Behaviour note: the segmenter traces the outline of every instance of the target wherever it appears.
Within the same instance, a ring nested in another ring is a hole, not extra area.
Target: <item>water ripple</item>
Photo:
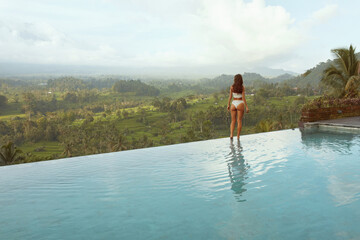
[[[257,239],[335,239],[334,234],[342,232],[358,238],[358,228],[353,224],[342,224],[350,219],[354,222],[360,221],[358,208],[360,209],[359,169],[360,137],[318,135],[304,136],[295,131],[281,131],[273,133],[256,134],[242,137],[240,142],[222,139],[122,152],[80,157],[0,168],[0,239],[170,239],[225,239],[230,238]]]

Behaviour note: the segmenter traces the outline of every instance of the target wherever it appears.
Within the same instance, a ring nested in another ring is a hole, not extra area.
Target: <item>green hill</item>
[[[326,63],[324,62],[319,63],[317,66],[306,71],[305,73],[295,77],[286,81],[289,85],[293,86],[302,87],[306,87],[308,84],[313,87],[318,87],[321,79],[323,75],[324,70],[330,66],[334,62],[330,60],[329,59]]]
[[[334,60],[328,60],[325,62],[321,62],[314,67],[306,71],[305,73],[295,77],[286,81],[289,85],[293,86],[302,87],[306,87],[308,84],[313,87],[318,87],[321,80],[322,79],[324,70],[330,66],[335,64]],[[360,58],[360,53],[355,54],[357,55],[358,59]]]
[[[233,84],[233,80],[234,76],[232,75],[227,75],[223,74],[219,76],[212,79],[207,79],[209,78],[199,80],[199,82],[192,88],[196,89],[200,89],[204,92],[213,92],[214,89],[220,89],[218,90],[226,89],[231,85]],[[294,78],[294,76],[290,74],[284,74],[274,78],[267,78],[257,73],[252,73],[246,72],[242,74],[244,83],[244,85],[256,88],[261,87],[262,87],[264,83],[278,83]]]

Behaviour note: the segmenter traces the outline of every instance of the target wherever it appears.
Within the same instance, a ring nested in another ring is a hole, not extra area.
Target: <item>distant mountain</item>
[[[325,62],[321,62],[314,67],[308,70],[304,73],[286,81],[288,84],[292,86],[303,87],[307,86],[308,84],[313,87],[318,87],[321,80],[322,79],[324,70],[331,66],[331,65],[335,65],[335,64],[334,60],[328,60]],[[357,53],[357,58],[360,59],[360,53]]]
[[[128,68],[120,67],[67,65],[45,64],[13,63],[0,63],[0,77],[10,77],[15,76],[26,79],[30,77],[43,78],[59,77],[69,75],[79,77],[84,76],[103,75],[115,75],[124,79],[141,79],[146,81],[147,78],[152,79],[164,80],[171,79],[175,76],[180,79],[188,79],[204,87],[209,86],[209,87],[222,89],[227,87],[232,84],[234,74],[224,74],[213,78],[209,76],[198,81],[192,79],[202,76],[208,76],[201,73],[206,72],[206,67],[198,69],[198,74],[193,74],[197,68],[170,68],[166,70],[166,68]],[[323,71],[333,63],[332,59],[326,62],[322,62],[304,73],[299,75],[293,72],[287,71],[280,69],[272,69],[264,67],[257,67],[252,71],[248,71],[243,73],[244,84],[250,86],[258,87],[265,83],[280,83],[285,82],[292,86],[304,87],[309,84],[313,87],[317,87],[323,75]],[[171,74],[165,71],[172,72]],[[160,74],[162,70],[164,73]],[[175,72],[182,72],[178,74]]]
[[[245,72],[242,74],[244,83],[249,83],[255,81],[267,81],[268,79],[257,73],[247,72]]]
[[[265,83],[278,83],[286,81],[294,78],[294,76],[290,74],[284,74],[274,78],[267,78],[257,73],[254,73],[246,72],[242,74],[244,83],[244,85],[249,86],[255,87],[256,88],[261,86]],[[229,75],[223,74],[219,76],[211,79],[207,78],[202,79],[193,87],[206,91],[206,89],[219,89],[219,90],[228,88],[229,86],[233,84],[234,75]]]
[[[322,62],[320,63],[315,67],[308,70],[304,73],[286,81],[289,85],[293,86],[302,87],[306,87],[308,84],[313,87],[318,87],[319,84],[323,76],[323,74],[324,70],[330,66],[334,62],[330,60],[326,61],[328,62]]]
[[[109,74],[113,72],[115,68],[109,67],[98,66],[76,65],[70,65],[48,64],[41,64],[19,63],[0,63],[0,76],[13,76],[36,75],[81,75],[90,74],[88,75],[95,74]]]
[[[282,69],[275,69],[264,67],[255,67],[249,70],[252,72],[254,72],[258,73],[267,78],[273,78],[282,75],[287,75],[296,76],[300,74],[295,72],[289,71]]]
[[[273,78],[285,74],[298,75],[292,72],[279,69],[274,69],[263,67],[256,67],[251,69],[233,68],[228,68],[225,66],[214,66],[174,67],[127,67],[105,66],[75,65],[53,64],[20,63],[0,62],[0,76],[5,77],[11,77],[15,76],[19,77],[38,76],[49,76],[80,75],[100,75],[119,74],[143,79],[148,78],[155,77],[159,79],[169,79],[173,77],[191,79],[205,77],[209,78],[217,76],[219,73],[224,72],[234,74],[241,71],[240,70],[247,72],[257,73],[267,78]]]
[[[270,78],[269,81],[275,83],[284,82],[282,81],[293,79],[295,76],[291,74],[286,73],[284,74],[283,74],[273,78]]]

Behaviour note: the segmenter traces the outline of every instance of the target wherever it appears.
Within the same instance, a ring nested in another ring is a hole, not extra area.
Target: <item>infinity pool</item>
[[[298,129],[242,136],[240,144],[235,139],[232,143],[228,138],[128,151],[1,167],[0,172],[0,239],[274,239],[360,239],[360,136],[344,133],[316,132],[303,135]]]

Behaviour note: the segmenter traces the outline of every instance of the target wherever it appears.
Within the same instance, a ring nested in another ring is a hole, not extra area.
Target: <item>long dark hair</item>
[[[234,76],[234,84],[232,85],[233,89],[233,92],[236,93],[242,93],[243,89],[243,79],[241,74],[238,74]]]

